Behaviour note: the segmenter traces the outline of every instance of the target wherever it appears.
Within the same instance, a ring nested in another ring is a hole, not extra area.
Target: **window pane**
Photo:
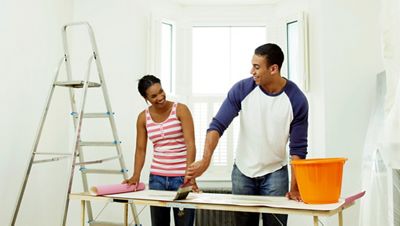
[[[299,52],[299,34],[298,21],[292,21],[294,22],[287,23],[287,62],[288,78],[292,81],[299,85],[300,84],[301,84],[299,72],[300,68],[299,67],[299,62],[300,57]]]
[[[227,74],[229,74],[229,57],[230,53],[229,50],[230,46],[229,27],[195,27],[193,30],[193,45],[192,68],[192,85],[193,89],[192,92],[196,94],[214,94],[224,92],[228,89],[229,84],[227,82]]]
[[[232,124],[233,124],[233,154],[232,156],[234,160],[236,158],[236,154],[238,143],[240,127],[240,122],[238,118],[239,117],[238,115],[237,119],[234,120]]]
[[[173,25],[172,24],[164,23],[164,21],[161,25],[161,76],[163,84],[164,89],[168,92],[172,93],[173,91],[173,86],[172,88],[173,80],[173,29]]]
[[[227,166],[227,161],[228,163],[227,156],[227,135],[220,137],[218,144],[214,152],[213,157],[213,165],[218,166]],[[219,109],[219,108],[221,104],[219,103],[214,103],[213,106],[213,115],[215,115]]]
[[[205,141],[206,132],[209,121],[208,114],[208,104],[203,102],[204,103],[194,103],[193,106],[193,110],[192,112],[194,120],[195,134],[195,142],[197,147],[198,147],[196,151],[196,159],[202,159],[203,155],[203,149]]]
[[[254,50],[258,46],[265,43],[266,37],[266,31],[265,27],[193,27],[192,32],[192,85],[194,94],[225,94],[233,84],[239,80],[250,76],[251,60]]]
[[[230,86],[242,79],[250,76],[251,62],[252,57],[254,53],[255,48],[266,43],[266,31],[265,27],[232,27],[231,30],[231,60],[230,68],[231,73],[230,78]]]

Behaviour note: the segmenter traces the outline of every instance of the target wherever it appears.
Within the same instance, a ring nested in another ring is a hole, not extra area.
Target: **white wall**
[[[145,73],[147,52],[148,20],[149,16],[148,3],[144,1],[121,1],[117,3],[109,1],[44,1],[4,1],[0,10],[0,26],[2,36],[0,46],[1,77],[4,83],[1,98],[2,106],[1,133],[2,140],[1,144],[2,156],[0,160],[0,198],[2,202],[0,213],[0,225],[9,225],[11,217],[33,142],[48,90],[58,62],[63,54],[61,36],[61,26],[69,22],[87,20],[94,28],[113,107],[128,168],[132,168],[136,116],[146,105],[137,93],[137,79]],[[59,225],[62,212],[62,197],[54,191],[65,188],[66,162],[58,162],[35,166],[25,195],[17,225]],[[55,94],[50,112],[60,116],[50,117],[46,129],[47,133],[43,134],[44,143],[40,151],[59,151],[60,147],[68,151],[71,132],[71,121],[69,117],[69,101],[61,91]],[[79,204],[72,201],[70,211],[70,225],[77,225],[79,211]],[[79,174],[74,183],[74,191],[81,191]],[[81,47],[75,43],[72,48]]]
[[[1,152],[0,165],[0,199],[3,203],[0,207],[0,225],[9,225],[17,195],[26,166],[40,116],[44,106],[44,100],[47,94],[56,64],[62,55],[60,29],[62,24],[71,19],[71,3],[66,0],[40,0],[36,1],[22,0],[16,1],[6,0],[1,2],[0,13],[0,31],[1,35],[0,50],[0,76],[2,83],[0,100],[2,104],[1,111],[2,116],[0,120],[2,129],[0,133],[1,140],[0,147]],[[27,199],[32,202],[24,206],[21,210],[25,217],[20,221],[21,225],[55,225],[54,219],[47,219],[48,213],[51,208],[57,208],[56,205],[43,203],[41,199],[46,192],[49,198],[55,197],[52,190],[59,188],[56,174],[49,176],[44,173],[43,169],[40,168],[32,172],[32,176],[37,179],[42,179],[42,183],[32,184],[33,190],[39,191],[44,186],[44,192],[33,195],[33,191],[27,193]],[[64,144],[62,137],[67,137],[67,130],[59,132],[60,136],[51,139],[41,147],[47,151]],[[53,128],[64,128],[66,125],[63,114],[50,119],[54,124]],[[55,102],[55,107],[64,108]],[[59,98],[63,95],[56,94]],[[47,222],[42,224],[37,222]]]
[[[323,66],[321,73],[325,78],[325,88],[324,93],[326,128],[326,156],[343,156],[348,158],[344,171],[342,194],[346,195],[361,191],[361,174],[362,152],[370,113],[374,97],[376,74],[383,70],[383,64],[381,52],[380,31],[379,25],[380,21],[379,11],[380,7],[379,1],[371,1],[363,7],[359,7],[366,2],[354,0],[352,1],[330,1],[322,4],[321,11],[324,16],[321,29],[323,50],[322,54]],[[358,217],[359,205],[345,212],[345,224],[356,225]]]

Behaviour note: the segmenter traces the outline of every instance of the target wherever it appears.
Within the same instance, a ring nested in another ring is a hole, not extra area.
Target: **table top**
[[[349,203],[344,199],[340,199],[339,202],[330,204],[306,204],[302,202],[298,202],[293,200],[289,200],[285,197],[279,196],[263,196],[241,195],[210,193],[190,193],[188,197],[184,200],[172,200],[175,196],[176,192],[172,191],[144,190],[142,191],[101,196],[96,196],[86,193],[75,193],[70,195],[71,199],[87,200],[88,201],[101,200],[111,202],[119,202],[132,203],[140,205],[145,205],[171,207],[203,209],[252,212],[259,212],[285,214],[295,214],[319,216],[330,216],[352,205],[354,201]]]

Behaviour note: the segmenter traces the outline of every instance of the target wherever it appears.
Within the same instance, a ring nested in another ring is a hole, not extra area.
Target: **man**
[[[210,164],[211,158],[219,139],[235,117],[240,113],[240,130],[235,162],[232,173],[232,193],[246,195],[264,195],[281,196],[285,195],[290,199],[301,201],[293,169],[289,192],[286,145],[289,139],[290,159],[298,159],[305,158],[307,153],[308,105],[306,97],[294,83],[282,77],[280,71],[284,58],[282,50],[277,44],[268,43],[255,49],[252,59],[251,77],[238,82],[232,87],[217,114],[213,119],[207,132],[202,160],[196,162],[190,165],[186,175],[188,179],[195,178],[203,174]],[[259,226],[259,213],[246,213],[236,212],[235,216],[237,225]],[[262,213],[263,226],[287,225],[287,215],[268,214]]]

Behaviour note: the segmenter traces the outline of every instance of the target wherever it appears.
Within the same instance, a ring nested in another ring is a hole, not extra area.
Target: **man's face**
[[[263,81],[266,80],[269,75],[269,73],[266,60],[265,57],[257,55],[253,55],[252,60],[252,66],[251,73],[256,84],[258,85],[263,84]]]
[[[276,64],[267,66],[267,59],[263,56],[257,55],[253,55],[252,60],[252,67],[250,72],[252,75],[254,80],[257,85],[264,85],[269,83],[272,82],[273,76],[274,75],[277,68]]]

